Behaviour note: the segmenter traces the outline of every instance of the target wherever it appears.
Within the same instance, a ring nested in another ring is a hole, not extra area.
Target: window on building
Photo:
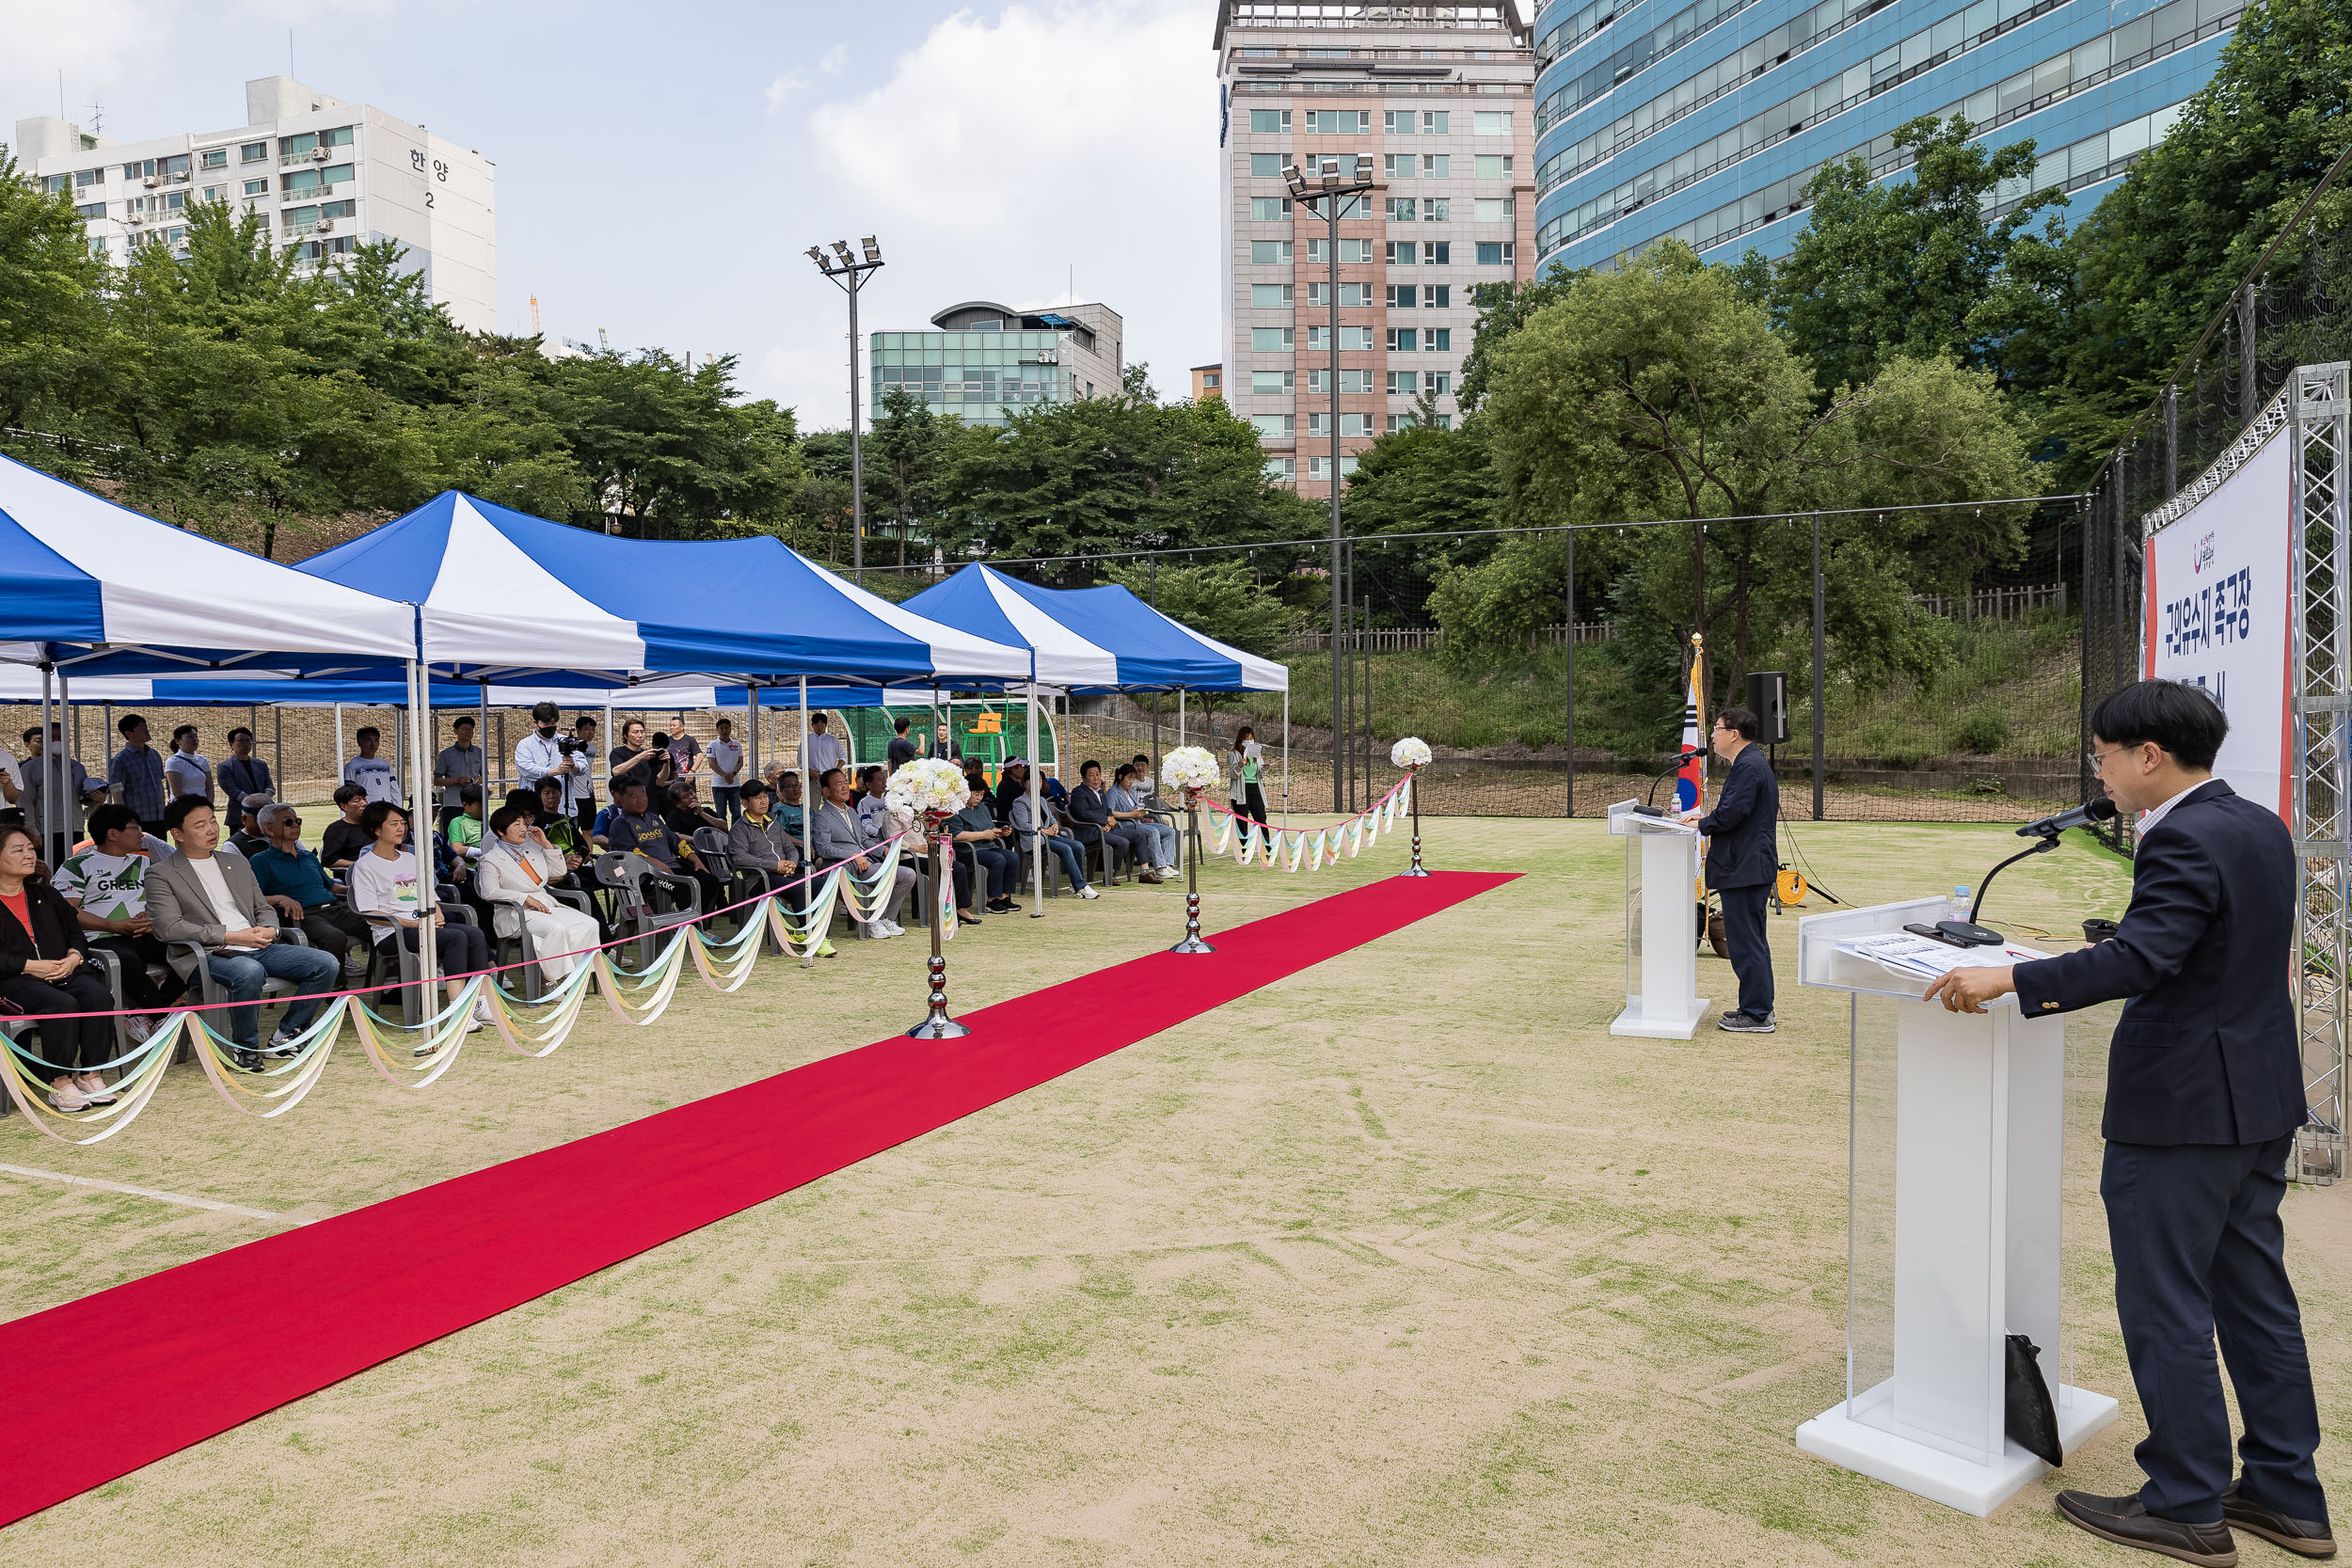
[[[1388,221],[1408,223],[1416,221],[1417,212],[1417,198],[1389,198],[1386,204]]]
[[[40,187],[44,194],[60,194],[72,189],[72,178],[70,174],[58,174],[40,178]]]
[[[1384,174],[1389,181],[1407,180],[1414,177],[1416,164],[1414,155],[1409,153],[1401,154],[1390,153],[1384,155]]]
[[[1422,309],[1451,309],[1451,285],[1422,285]]]
[[[1371,283],[1343,282],[1338,285],[1338,304],[1343,308],[1361,308],[1372,305]],[[1308,285],[1308,307],[1327,309],[1330,302],[1328,283],[1311,281]]]
[[[301,168],[280,177],[280,191],[289,199],[315,195],[321,182],[319,171],[314,168]]]
[[[1371,263],[1375,257],[1375,242],[1367,239],[1345,238],[1339,241],[1338,259],[1342,264]],[[1307,262],[1311,265],[1327,265],[1327,241],[1311,237],[1307,243]]]
[[[1450,352],[1451,328],[1432,328],[1425,330],[1425,338],[1424,352]]]
[[[1415,113],[1410,110],[1386,110],[1384,114],[1384,132],[1389,135],[1408,135],[1414,134]]]
[[[1413,328],[1389,328],[1386,333],[1388,352],[1415,352],[1417,348],[1417,330]]]
[[[1252,197],[1250,200],[1250,221],[1264,222],[1286,220],[1290,216],[1291,202],[1289,198]]]
[[[1483,198],[1474,199],[1474,222],[1488,223],[1509,221],[1515,218],[1516,198],[1507,197],[1499,198]]]
[[[1250,244],[1251,263],[1259,265],[1290,264],[1293,260],[1293,241],[1252,240]]]
[[[1513,114],[1509,111],[1475,111],[1473,115],[1473,134],[1479,135],[1507,135],[1513,133]]]
[[[256,198],[266,197],[269,193],[269,181],[265,178],[245,180],[243,183],[243,195],[247,198]]]
[[[1510,178],[1514,168],[1514,155],[1480,153],[1474,156],[1474,177],[1483,180]]]
[[[190,154],[180,154],[155,160],[158,174],[167,178],[188,179],[192,172],[192,162]]]
[[[1392,414],[1386,416],[1386,430],[1391,434],[1413,428],[1417,422],[1415,416],[1409,414]]]
[[[1444,179],[1450,178],[1450,154],[1426,154],[1421,156],[1421,174],[1422,178]]]
[[[1254,134],[1288,134],[1291,129],[1291,110],[1253,109],[1249,111],[1249,131]]]
[[[1328,480],[1330,473],[1328,455],[1310,457],[1310,478],[1315,480]],[[1353,455],[1343,455],[1340,462],[1340,472],[1343,478],[1357,472],[1358,458]]]
[[[1409,266],[1417,263],[1417,247],[1413,241],[1391,241],[1386,243],[1386,263],[1391,266]]]
[[[1293,393],[1295,383],[1295,372],[1286,371],[1253,370],[1251,373],[1251,394],[1257,396],[1284,396]]]
[[[227,166],[228,151],[226,148],[201,150],[199,155],[199,166],[205,169],[215,169]]]
[[[106,203],[103,200],[75,206],[75,216],[85,219],[93,219],[103,218],[106,214]]]
[[[1367,218],[1373,215],[1372,197],[1368,196],[1350,196],[1340,202],[1340,215],[1343,219],[1351,218]]]
[[[202,188],[201,200],[213,203],[225,203],[227,199],[227,187],[223,185],[208,185]]]
[[[1433,427],[1439,430],[1451,430],[1453,423],[1453,417],[1447,414],[1439,413],[1433,417]]]
[[[1254,353],[1291,353],[1294,349],[1294,329],[1287,327],[1252,327],[1251,332],[1251,348]]]
[[[1265,477],[1279,482],[1295,482],[1295,458],[1288,456],[1274,456],[1266,458],[1263,470]]]
[[[1422,199],[1422,222],[1441,222],[1450,221],[1450,198],[1433,198]]]
[[[1295,436],[1295,416],[1289,414],[1255,414],[1250,417],[1250,421],[1260,437],[1289,437]]]
[[[101,185],[105,182],[106,169],[103,166],[75,172],[73,182],[77,191],[94,185]]]
[[[268,145],[265,141],[243,144],[240,148],[240,162],[248,164],[266,160],[269,154]]]
[[[1269,284],[1261,283],[1250,285],[1250,304],[1252,309],[1279,309],[1292,308],[1294,301],[1294,287],[1288,284]]]
[[[1280,178],[1286,155],[1279,152],[1253,152],[1248,155],[1250,175],[1254,178]]]
[[[1208,372],[1203,373],[1202,382],[1203,389],[1221,388],[1221,373],[1217,372]]]
[[[1417,396],[1419,375],[1416,371],[1391,371],[1386,372],[1386,390],[1389,396]]]
[[[1422,111],[1421,119],[1422,135],[1449,135],[1450,111]]]
[[[183,211],[186,205],[187,192],[174,190],[167,193],[162,199],[163,210],[173,212]]]
[[[1416,309],[1419,290],[1415,284],[1390,284],[1386,286],[1385,303],[1387,308],[1393,310]]]
[[[1452,372],[1434,372],[1429,373],[1428,380],[1429,390],[1433,395],[1441,396],[1451,395]]]
[[[1371,130],[1371,116],[1369,110],[1311,110],[1305,112],[1306,133],[1312,135],[1347,135],[1369,134]]]
[[[1482,242],[1476,244],[1476,264],[1482,266],[1512,265],[1515,258],[1515,243],[1510,241],[1497,242]]]
[[[103,236],[96,236],[89,239],[89,254],[94,258],[103,260],[108,256],[108,240]]]
[[[1450,265],[1450,241],[1429,241],[1422,243],[1422,265]]]
[[[1375,328],[1368,325],[1357,326],[1343,326],[1340,331],[1340,347],[1342,351],[1372,351],[1375,346]]]

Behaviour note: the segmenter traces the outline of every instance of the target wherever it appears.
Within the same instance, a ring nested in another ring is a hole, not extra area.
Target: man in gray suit
[[[819,866],[847,863],[858,876],[866,876],[874,863],[866,853],[883,835],[871,832],[862,824],[850,802],[850,785],[846,770],[836,767],[820,777],[822,800],[812,822],[814,854]],[[915,872],[902,863],[897,867],[889,898],[875,922],[858,925],[861,938],[881,939],[906,934],[896,920],[915,880]]]
[[[294,981],[297,998],[287,1009],[267,1048],[258,1046],[259,1006],[240,1006],[226,1010],[238,1066],[255,1069],[262,1055],[294,1055],[292,1040],[315,1020],[321,1004],[307,999],[334,987],[342,968],[332,954],[293,942],[281,942],[279,923],[242,856],[220,852],[220,827],[210,802],[200,795],[181,796],[167,807],[163,821],[178,853],[151,869],[148,897],[153,935],[165,943],[194,942],[202,947],[209,971],[234,1003],[257,1003],[269,978]],[[172,960],[183,975],[194,974],[194,959],[181,952]]]

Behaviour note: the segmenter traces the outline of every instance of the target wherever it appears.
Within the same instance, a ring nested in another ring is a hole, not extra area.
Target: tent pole
[[[1179,703],[1178,724],[1180,748],[1185,744],[1186,721],[1186,690],[1183,688],[1178,689]]]
[[[1283,764],[1282,785],[1282,826],[1287,827],[1290,783],[1288,769],[1290,748],[1290,696],[1286,686],[1283,695]]]
[[[283,744],[282,704],[273,704],[274,751],[274,799],[283,799],[288,789]]]
[[[407,774],[411,803],[410,832],[417,861],[420,919],[419,959],[421,1017],[431,1017],[439,1010],[434,1004],[437,975],[437,936],[433,916],[438,912],[437,868],[434,857],[431,770],[428,764],[418,763]],[[425,743],[422,730],[429,695],[429,670],[411,659],[407,668],[409,703],[408,725],[411,756],[421,756]]]
[[[798,678],[800,716],[800,727],[795,767],[802,783],[803,843],[803,876],[813,873],[813,824],[815,805],[808,766],[807,747],[810,732],[807,676],[803,674]],[[813,968],[827,933],[819,931],[810,933],[803,968]],[[804,899],[804,907],[814,899],[814,885],[810,883],[811,892]]]
[[[613,709],[609,699],[602,708],[602,724],[599,733],[604,760],[605,797],[608,810],[612,807],[611,756],[617,738],[613,727]],[[597,758],[592,753],[590,768],[593,779]]]
[[[1038,755],[1038,722],[1035,679],[1036,654],[1032,647],[1030,657],[1030,682],[1025,689],[1025,699],[1028,773],[1027,798],[1031,809],[1033,877],[1030,918],[1042,918],[1044,896],[1042,867],[1044,858],[1041,794],[1041,766]]]
[[[746,781],[761,777],[759,767],[759,686],[755,680],[747,684],[747,751],[749,758]]]
[[[483,752],[484,761],[479,785],[483,793],[483,814],[485,822],[495,808],[493,790],[495,781],[489,763],[492,747],[489,717],[488,682],[485,680],[478,682],[478,708],[477,747]]]
[[[59,793],[49,798],[61,801],[65,853],[70,853],[80,834],[82,794],[72,783],[72,768],[77,752],[68,744],[72,711],[69,678],[61,672],[58,678],[58,715],[53,735],[44,736],[44,755],[56,755],[54,781]]]
[[[338,702],[333,705],[333,719],[335,733],[335,776],[332,788],[339,788],[344,781],[344,772],[346,765],[344,743],[344,724],[343,705]]]
[[[63,856],[56,851],[53,842],[56,833],[56,798],[54,789],[56,772],[56,748],[50,744],[54,694],[55,673],[52,664],[44,663],[42,669],[42,688],[40,723],[42,750],[40,778],[42,789],[42,809],[34,824],[42,861],[53,869],[62,863]]]

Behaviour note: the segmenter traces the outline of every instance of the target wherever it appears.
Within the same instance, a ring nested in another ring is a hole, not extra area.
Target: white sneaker
[[[81,1091],[73,1087],[69,1080],[66,1085],[52,1088],[48,1096],[49,1101],[59,1112],[73,1113],[88,1109],[89,1101]]]
[[[896,921],[889,921],[885,923],[887,929],[887,934],[894,937],[907,935],[905,927]]]
[[[478,996],[472,1013],[472,1021],[479,1025],[489,1025],[496,1022],[487,994]]]
[[[148,1015],[133,1014],[125,1019],[126,1033],[134,1044],[144,1044],[151,1037],[154,1026],[153,1022]]]
[[[1098,890],[1089,884],[1077,890],[1077,895],[1080,898],[1089,900],[1098,899],[1101,895]]]

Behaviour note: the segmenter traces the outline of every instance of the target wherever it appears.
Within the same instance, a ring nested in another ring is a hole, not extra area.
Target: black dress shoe
[[[2236,1481],[2220,1497],[2225,1524],[2247,1530],[2298,1555],[2317,1559],[2332,1558],[2337,1550],[2327,1522],[2296,1519],[2241,1496]]]
[[[2164,1555],[2207,1568],[2233,1568],[2239,1558],[2227,1522],[2217,1520],[2211,1524],[2186,1524],[2149,1514],[2138,1497],[2101,1497],[2072,1490],[2058,1493],[2055,1505],[2060,1515],[2084,1529],[2106,1540]]]

